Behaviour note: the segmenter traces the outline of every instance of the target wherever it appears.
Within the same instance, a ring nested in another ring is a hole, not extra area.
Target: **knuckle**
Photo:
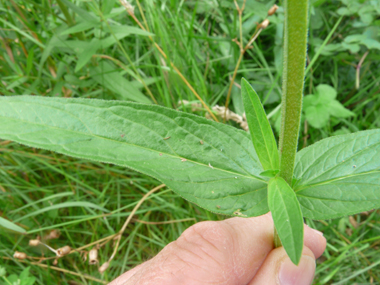
[[[194,225],[188,229],[182,234],[181,238],[183,238],[187,241],[193,243],[204,246],[209,246],[219,251],[225,251],[228,249],[228,245],[231,246],[232,241],[230,232],[227,227],[223,224],[219,222],[209,221],[201,222]]]
[[[239,275],[236,269],[236,263],[234,249],[234,233],[229,225],[222,222],[207,221],[198,223],[185,230],[177,240],[171,243],[164,249],[165,255],[170,256],[171,263],[178,269],[177,274],[184,276],[186,275],[191,279],[193,276],[188,272],[198,272],[199,275],[207,276],[204,284],[235,284],[239,279]],[[159,262],[162,264],[170,265],[166,262]],[[207,280],[211,275],[212,279]],[[187,271],[191,268],[193,270]]]

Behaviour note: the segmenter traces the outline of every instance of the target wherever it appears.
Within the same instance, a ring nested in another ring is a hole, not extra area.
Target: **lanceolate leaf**
[[[15,221],[19,222],[29,217],[38,215],[45,212],[57,209],[62,209],[75,207],[79,207],[90,208],[102,211],[103,212],[109,212],[108,210],[96,204],[84,201],[81,201],[77,202],[67,202],[56,204],[46,207],[37,210],[26,215],[24,215],[17,219]]]
[[[247,81],[243,78],[241,82],[242,97],[250,133],[252,138],[252,141],[264,170],[274,170],[279,169],[279,158],[277,146],[272,129],[265,113],[264,109],[256,92]]]
[[[157,178],[186,199],[214,212],[239,216],[257,216],[268,212],[267,199],[267,183],[259,175],[263,170],[259,162],[248,134],[241,130],[200,117],[153,105],[147,105],[128,102],[79,99],[50,98],[26,96],[14,96],[10,97],[0,97],[0,138],[12,140],[29,146],[46,149],[73,156],[125,166]]]
[[[305,217],[316,219],[328,219],[357,213],[380,207],[380,130],[370,130],[347,135],[338,136],[325,139],[313,145],[302,150],[297,154],[295,172],[295,177],[298,181],[295,187],[296,194],[301,205],[302,211]]]
[[[282,244],[292,262],[297,265],[299,262],[302,254],[303,244],[303,222],[302,213],[296,196],[293,190],[283,178],[279,177],[275,177],[268,182],[268,205],[272,214],[273,220]]]

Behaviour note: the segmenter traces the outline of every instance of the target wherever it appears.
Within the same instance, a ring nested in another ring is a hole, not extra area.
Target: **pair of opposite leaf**
[[[275,176],[268,181],[268,205],[277,231],[282,244],[293,263],[298,264],[302,255],[303,241],[303,218],[299,203],[294,191],[284,179],[275,175],[279,168],[279,156],[276,142],[271,127],[259,98],[257,94],[248,82],[243,77],[241,85],[243,102],[246,114],[247,121],[252,139],[253,144],[264,171],[261,175]]]
[[[151,176],[162,182],[185,199],[215,213],[235,216],[250,217],[262,215],[271,210],[282,242],[287,252],[296,264],[302,248],[302,226],[299,205],[304,217],[316,220],[331,219],[380,208],[380,129],[370,130],[327,138],[299,151],[296,156],[292,188],[279,178],[275,178],[278,167],[277,147],[269,124],[265,118],[265,114],[258,99],[247,83],[243,82],[243,92],[251,92],[254,96],[247,94],[245,107],[250,121],[251,133],[256,136],[254,145],[248,132],[198,116],[155,105],[148,105],[122,101],[75,98],[53,98],[37,96],[0,96],[0,138],[17,142],[31,147],[44,149],[80,158],[123,166]],[[11,212],[8,219],[18,219]],[[84,210],[91,207],[82,204]],[[12,155],[11,151],[4,156]]]

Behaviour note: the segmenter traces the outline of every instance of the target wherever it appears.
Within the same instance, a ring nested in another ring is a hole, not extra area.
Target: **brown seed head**
[[[70,253],[71,251],[71,247],[69,246],[64,246],[64,247],[57,249],[56,254],[57,252],[57,256],[61,257]]]
[[[268,16],[270,16],[274,14],[277,10],[279,8],[275,3],[268,11]]]
[[[59,238],[60,234],[61,233],[57,230],[52,230],[44,239],[46,240],[55,239]]]
[[[99,267],[98,271],[101,273],[104,273],[108,268],[109,267],[109,263],[108,261],[104,263]]]
[[[26,259],[27,257],[27,255],[25,253],[16,251],[13,256],[14,258],[22,260],[22,259]]]
[[[269,24],[270,23],[268,19],[265,19],[259,26],[259,28],[263,29],[267,28],[267,27]]]
[[[89,251],[89,264],[94,265],[92,264],[97,264],[98,262],[98,250],[95,248],[94,248]]]
[[[40,241],[37,239],[33,240],[29,240],[29,246],[33,246],[34,247],[39,245]]]
[[[126,8],[127,12],[131,14],[134,14],[134,7],[126,0],[122,0],[120,1],[122,5]]]

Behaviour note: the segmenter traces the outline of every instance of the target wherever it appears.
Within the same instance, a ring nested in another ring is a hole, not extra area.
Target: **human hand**
[[[157,256],[125,273],[108,285],[150,284],[159,285],[175,285],[180,284],[205,285],[209,284],[218,285],[263,285],[307,285],[312,284],[315,270],[315,259],[321,256],[326,246],[326,240],[321,233],[304,225],[304,247],[301,260],[298,267],[293,264],[282,247],[275,249],[273,243],[273,221],[270,213],[262,216],[251,218],[233,218],[222,221],[209,221],[197,223],[189,228],[175,241],[167,245]]]

